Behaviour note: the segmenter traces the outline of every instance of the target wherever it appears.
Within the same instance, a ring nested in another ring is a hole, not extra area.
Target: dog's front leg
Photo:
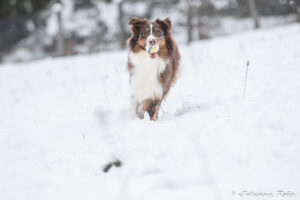
[[[158,117],[158,112],[160,107],[161,101],[160,99],[154,99],[156,100],[152,100],[151,103],[150,103],[148,108],[147,111],[149,114],[151,120],[156,121]]]
[[[140,112],[143,110],[140,109],[141,105],[141,103],[140,103],[136,100],[134,96],[132,96],[131,99],[131,105],[132,111],[134,115],[134,116],[138,116],[139,118],[143,119],[144,115],[143,117],[144,113]]]
[[[138,117],[141,119],[144,119],[144,115],[145,111],[147,111],[152,102],[152,99],[148,99],[146,100],[145,100],[142,102],[138,104],[137,108],[137,112],[136,112]]]
[[[136,111],[137,115],[140,119],[144,119],[144,115],[145,111],[144,106],[144,102],[143,102],[139,104],[138,103],[137,112]]]

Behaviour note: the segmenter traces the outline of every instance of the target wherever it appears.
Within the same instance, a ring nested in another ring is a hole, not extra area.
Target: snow
[[[130,105],[129,77],[126,71],[127,52],[123,51],[62,58],[50,58],[32,62],[0,65],[0,199],[12,200],[27,199],[35,200],[60,199],[150,200],[157,199],[200,199],[213,200],[258,199],[251,196],[245,197],[247,193],[273,193],[275,199],[286,199],[279,196],[277,190],[289,191],[299,196],[299,162],[300,75],[300,29],[298,23],[286,26],[246,32],[238,35],[228,36],[180,47],[182,58],[180,77],[163,104],[158,121],[140,120],[131,116]],[[102,172],[103,166],[116,159],[122,160],[121,168],[114,167],[107,173]],[[250,61],[245,98],[242,99],[246,66],[248,60]]]

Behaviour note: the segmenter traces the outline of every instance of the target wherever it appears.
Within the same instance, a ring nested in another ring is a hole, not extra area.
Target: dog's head
[[[166,38],[169,38],[171,33],[171,22],[170,18],[167,18],[163,20],[157,19],[153,22],[150,22],[146,19],[140,19],[136,17],[134,17],[128,22],[131,26],[131,31],[132,35],[130,39],[129,40],[129,44],[130,48],[134,51],[144,50],[148,52],[150,58],[155,59],[158,55],[158,53],[161,48],[165,47],[166,43]]]

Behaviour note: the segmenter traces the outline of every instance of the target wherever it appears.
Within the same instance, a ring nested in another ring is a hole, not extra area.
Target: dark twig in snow
[[[250,62],[248,59],[247,64],[246,71],[244,85],[243,95],[243,99],[244,99],[246,91],[247,78],[248,74],[248,70]]]
[[[114,161],[110,162],[104,166],[103,171],[103,172],[107,173],[113,166],[117,167],[121,167],[122,166],[122,162],[118,159],[117,159]]]

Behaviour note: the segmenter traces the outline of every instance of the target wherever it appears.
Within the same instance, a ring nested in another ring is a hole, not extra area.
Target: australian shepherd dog
[[[177,46],[172,36],[171,29],[171,20],[167,18],[163,20],[157,19],[153,22],[151,22],[146,19],[141,19],[134,17],[128,22],[131,27],[131,36],[128,40],[129,51],[128,62],[128,70],[130,74],[131,96],[133,110],[139,118],[143,119],[145,111],[149,114],[151,120],[157,120],[160,107],[162,100],[165,98],[176,79],[179,67],[180,57]]]

